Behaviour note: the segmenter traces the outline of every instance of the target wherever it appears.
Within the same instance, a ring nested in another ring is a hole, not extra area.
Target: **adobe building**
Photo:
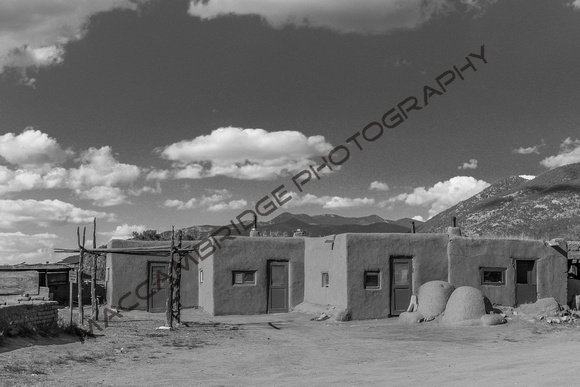
[[[466,285],[476,287],[495,304],[512,306],[527,303],[532,303],[542,298],[553,297],[561,304],[567,304],[567,279],[568,263],[566,257],[541,241],[531,240],[485,239],[471,238],[451,238],[448,245],[449,267],[449,283],[457,287]]]
[[[240,237],[233,240],[224,241],[221,247],[210,256],[199,263],[199,307],[213,315],[274,313],[289,312],[304,300],[305,269],[304,264],[304,238],[248,237]]]
[[[447,280],[448,274],[447,249],[448,238],[447,234],[408,234],[391,233],[387,234],[344,234],[323,238],[310,238],[306,240],[305,255],[305,301],[313,304],[332,305],[338,309],[348,310],[352,319],[381,318],[399,314],[407,309],[411,297],[423,283],[434,280]]]
[[[181,303],[183,308],[198,307],[213,315],[275,313],[290,311],[302,302],[324,306],[333,306],[348,313],[352,319],[380,318],[398,315],[407,309],[411,298],[423,283],[435,280],[447,281],[456,287],[467,285],[480,289],[493,303],[510,306],[552,296],[561,304],[567,303],[567,258],[542,241],[468,238],[462,236],[454,228],[449,234],[341,234],[318,238],[238,237],[222,241],[204,260],[193,252],[191,259],[185,259],[181,282]],[[109,253],[107,257],[107,287],[109,304],[113,307],[161,312],[165,311],[168,257]],[[166,246],[168,242],[121,241],[113,240],[108,247]]]
[[[123,309],[145,310],[151,312],[165,312],[167,296],[166,290],[168,286],[167,273],[170,256],[136,254],[108,253],[106,260],[106,269],[105,278],[107,293],[107,303],[112,307]],[[184,268],[189,263],[189,270],[182,270],[181,283],[181,300],[182,307],[187,308],[198,306],[198,270],[191,260],[185,259],[183,264]],[[125,249],[146,248],[168,246],[170,242],[166,241],[149,241],[117,240],[113,239],[109,242],[107,247],[111,249]]]

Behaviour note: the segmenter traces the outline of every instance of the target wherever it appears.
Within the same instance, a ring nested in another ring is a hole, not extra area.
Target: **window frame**
[[[480,267],[480,279],[481,285],[492,286],[504,286],[506,283],[506,272],[507,268],[505,267]],[[501,274],[501,281],[499,282],[493,282],[485,281],[485,273],[487,272],[500,272]]]
[[[380,270],[368,270],[364,271],[363,283],[366,290],[380,290],[381,288],[381,274]],[[367,276],[376,276],[377,280],[377,285],[368,285]]]
[[[251,286],[256,285],[256,270],[233,270],[232,273],[232,285],[237,286]],[[242,276],[242,282],[236,282],[236,274],[241,274]],[[253,278],[251,281],[247,280],[246,279],[246,275],[249,275],[247,274],[251,274]]]

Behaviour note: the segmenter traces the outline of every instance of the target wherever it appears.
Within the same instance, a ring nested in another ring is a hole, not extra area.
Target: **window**
[[[482,285],[505,285],[505,272],[506,268],[488,268],[482,267],[484,268],[480,268],[481,276],[481,281]]]
[[[255,271],[233,271],[233,285],[251,284],[255,284]]]
[[[200,269],[199,272],[199,279],[200,283],[203,283],[203,278],[204,280],[203,273],[203,269]]]
[[[364,283],[365,289],[380,289],[380,271],[365,271],[364,276]]]
[[[329,273],[327,272],[323,272],[322,275],[322,287],[329,287]]]

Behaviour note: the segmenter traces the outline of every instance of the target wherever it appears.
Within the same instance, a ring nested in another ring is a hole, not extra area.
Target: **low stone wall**
[[[54,324],[58,323],[58,303],[54,301],[49,301],[45,302],[23,303],[16,305],[0,305],[0,330],[8,327],[27,326],[36,326]]]

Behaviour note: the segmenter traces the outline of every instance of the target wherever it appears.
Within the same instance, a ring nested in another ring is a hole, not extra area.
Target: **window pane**
[[[367,272],[369,273],[365,273],[365,287],[370,288],[377,288],[380,286],[379,277],[379,273],[375,272]]]
[[[489,270],[484,270],[483,277],[483,281],[486,283],[502,283],[503,281],[503,271],[499,270],[493,271]]]
[[[244,275],[242,272],[235,272],[235,278],[234,283],[238,284],[242,284],[243,283]]]
[[[271,278],[271,285],[274,286],[284,286],[285,284],[285,267],[281,265],[279,265],[271,264],[270,270]]]
[[[244,274],[244,283],[254,283],[254,272],[247,272],[245,273]]]
[[[395,263],[394,266],[394,284],[397,285],[409,285],[409,264],[407,263]]]

